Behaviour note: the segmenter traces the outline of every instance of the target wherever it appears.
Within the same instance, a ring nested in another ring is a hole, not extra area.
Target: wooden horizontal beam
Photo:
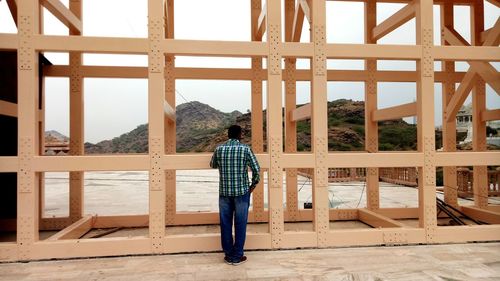
[[[262,9],[257,21],[257,27],[254,33],[255,35],[255,41],[261,41],[264,33],[265,33],[267,24],[266,24],[267,4],[267,3],[263,5]]]
[[[417,114],[417,104],[418,103],[414,102],[413,103],[409,103],[388,108],[383,109],[379,109],[372,112],[372,117],[374,121],[382,121],[398,119],[405,117],[414,116],[418,115]]]
[[[414,207],[416,208],[381,208],[373,211],[379,214],[392,219],[418,219],[419,217],[419,208]]]
[[[415,2],[411,2],[394,14],[373,28],[372,40],[378,40],[396,29],[415,17],[416,7]]]
[[[283,168],[310,168],[315,166],[314,154],[308,153],[304,153],[298,152],[300,153],[283,153],[281,157],[282,161],[283,161],[282,164]]]
[[[18,157],[16,156],[1,156],[0,159],[0,172],[4,173],[13,172],[17,172],[19,167]]]
[[[358,219],[363,222],[375,228],[379,228],[379,227],[383,228],[392,227],[403,227],[405,226],[401,223],[396,221],[390,218],[374,212],[367,209],[358,209]]]
[[[62,3],[58,0],[41,0],[41,5],[43,6],[50,12],[65,25],[70,28],[79,32],[82,32],[82,24],[81,20],[77,17]]]
[[[1,100],[0,101],[0,115],[8,116],[12,117],[16,117],[18,116],[17,111],[18,111],[17,104]]]
[[[498,47],[471,46],[433,46],[433,56],[435,60],[456,61],[470,60],[485,61],[500,61],[500,57],[498,54]]]
[[[413,2],[413,0],[376,0],[377,3],[399,3],[403,4]],[[473,0],[453,0],[453,3],[456,7],[457,5],[462,6],[469,6],[473,4]],[[369,1],[370,0],[326,0],[329,1],[333,1],[354,2],[361,2],[361,3]],[[448,2],[450,0],[434,0],[433,3],[436,4],[443,4]],[[491,1],[495,1],[497,0],[493,0]]]
[[[17,34],[14,34],[0,33],[0,50],[17,50],[17,49],[19,45],[18,36]]]
[[[52,241],[68,239],[78,239],[93,228],[93,216],[89,215],[83,217],[74,223],[64,229],[49,237],[46,241]]]
[[[94,228],[103,228],[126,227],[148,227],[149,223],[149,215],[128,215],[124,216],[95,216]]]
[[[174,73],[176,79],[225,80],[252,80],[254,72],[250,69],[240,68],[204,68],[176,67]],[[148,67],[104,66],[84,66],[79,67],[83,77],[107,78],[138,78],[147,79]],[[417,78],[417,72],[413,71],[377,71],[374,73],[376,81],[383,82],[415,82]],[[364,70],[327,70],[327,77],[328,81],[365,81],[368,76],[368,72]],[[69,65],[52,65],[44,67],[44,75],[47,77],[70,77]],[[311,70],[302,70],[300,69],[295,72],[297,81],[310,81],[311,77]],[[463,78],[466,72],[455,72],[450,75],[453,82],[460,82]],[[441,82],[445,80],[446,73],[442,72],[435,72],[435,82]],[[267,79],[267,69],[260,70],[260,75],[263,80]]]
[[[289,117],[292,122],[296,122],[302,120],[310,119],[311,117],[311,104],[309,103],[297,108],[290,112],[290,116]]]
[[[35,156],[32,162],[33,163],[32,170],[39,172],[71,171],[145,171],[150,169],[150,158],[147,154],[128,155],[118,155],[72,156]]]
[[[375,167],[423,167],[423,153],[415,152],[380,152],[376,153],[360,152],[343,152],[333,153],[329,152],[327,159],[327,166],[330,168],[354,168],[358,167],[362,168]]]
[[[481,112],[481,122],[492,121],[496,120],[500,120],[500,109],[497,109],[493,110],[485,110]]]
[[[58,52],[73,51],[79,51],[87,53],[134,54],[147,54],[149,47],[149,40],[146,38],[120,38],[100,37],[78,36],[65,36],[33,35],[34,48],[37,50]]]
[[[6,1],[8,6],[14,22],[16,25],[17,27],[17,5],[16,0],[8,0]]]
[[[461,211],[468,216],[469,216],[481,222],[484,222],[492,224],[500,224],[500,213],[492,211],[471,206],[461,206]]]
[[[311,43],[286,42],[281,44],[281,54],[283,57],[304,58],[310,58],[313,56],[314,52],[314,45]]]
[[[196,169],[211,169],[209,165],[212,154],[210,153],[198,153],[194,154],[190,153],[180,153],[176,154],[163,155],[162,159],[162,168],[166,170],[171,169],[185,170]],[[256,156],[261,168],[269,168],[269,155],[265,154],[257,153]]]
[[[326,53],[327,58],[354,59],[370,58],[385,59],[411,59],[415,60],[421,58],[422,50],[421,46],[401,45],[387,45],[365,44],[327,44]]]
[[[176,55],[199,56],[207,56],[252,57],[259,56],[263,57],[268,55],[269,50],[266,42],[260,42],[256,41],[250,42],[226,41],[191,40],[166,39],[161,41],[161,47],[164,53]]]
[[[478,152],[469,151],[465,152],[436,152],[435,161],[435,166],[457,166],[458,164],[461,166],[493,166],[500,165],[500,152],[498,151]]]

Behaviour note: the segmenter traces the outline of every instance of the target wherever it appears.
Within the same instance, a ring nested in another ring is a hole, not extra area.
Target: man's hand
[[[250,193],[252,193],[255,189],[257,185],[258,184],[252,184],[249,188]]]

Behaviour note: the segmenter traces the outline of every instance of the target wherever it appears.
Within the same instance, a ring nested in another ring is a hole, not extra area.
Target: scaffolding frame
[[[365,4],[365,44],[327,44],[326,39],[326,0],[284,0],[284,34],[282,34],[282,1],[268,0],[265,5],[259,0],[251,0],[252,39],[247,42],[183,40],[174,38],[174,0],[148,0],[148,38],[114,38],[82,36],[82,0],[70,0],[67,8],[58,0],[6,0],[19,30],[17,34],[0,34],[0,50],[18,50],[18,104],[1,101],[0,114],[18,117],[18,156],[0,157],[0,173],[17,173],[17,218],[13,221],[2,221],[2,226],[11,225],[17,229],[17,241],[0,243],[0,261],[31,260],[39,259],[210,251],[220,250],[219,234],[188,235],[165,235],[165,225],[218,224],[218,213],[176,213],[176,169],[209,169],[210,153],[175,154],[175,79],[219,79],[252,81],[252,146],[262,167],[268,170],[269,209],[264,209],[262,183],[254,192],[249,222],[269,222],[268,233],[248,233],[246,249],[270,249],[394,244],[437,243],[500,240],[500,207],[487,204],[487,165],[500,165],[500,151],[486,151],[486,121],[500,119],[500,110],[486,109],[485,88],[486,82],[499,94],[500,74],[487,62],[500,61],[499,43],[500,24],[498,20],[493,28],[484,31],[484,0],[412,0],[359,1]],[[148,155],[84,155],[83,136],[83,77],[148,78],[149,150]],[[149,171],[149,215],[93,217],[83,214],[83,172],[88,171],[128,171]],[[38,54],[43,51],[70,52],[69,65],[46,66],[43,70],[44,77],[70,77],[70,156],[43,156],[44,108],[38,110]],[[327,81],[359,81],[365,83],[365,152],[328,152]],[[379,208],[379,167],[418,167],[419,208]],[[328,168],[350,168],[367,167],[366,209],[328,209]],[[401,118],[405,116],[418,116],[418,150],[413,152],[378,152],[378,121]],[[43,172],[70,171],[70,215],[65,218],[42,218],[43,200]],[[491,223],[487,225],[437,227],[435,169],[444,165],[445,201],[473,218]],[[377,109],[377,82],[417,82],[417,102],[384,109]],[[212,69],[175,67],[175,55],[235,57],[252,58],[252,69]],[[457,152],[455,146],[455,115],[471,90],[473,98],[473,152]],[[131,54],[148,54],[148,67],[82,66],[82,53]],[[456,165],[474,167],[474,207],[462,207],[457,204]],[[149,224],[148,236],[92,239],[79,239],[81,234],[93,228],[135,227]],[[313,210],[299,210],[297,203],[297,168],[313,168],[314,172],[312,189]],[[412,18],[416,18],[416,45],[378,45],[377,41]],[[443,83],[443,152],[436,152],[434,130],[434,82]],[[471,6],[471,47],[453,28],[453,8],[456,4]],[[41,7],[45,7],[70,29],[70,36],[41,35]],[[311,119],[312,152],[297,153],[296,120]],[[376,65],[378,59],[416,60],[417,71],[378,71]],[[365,70],[328,70],[325,63],[329,59],[364,59]],[[296,108],[296,81],[311,81],[311,102],[308,108]],[[407,5],[380,24],[376,24],[377,2],[403,3]],[[329,223],[336,220],[360,220],[374,227],[369,229],[330,230]],[[442,46],[433,45],[433,3],[441,6]],[[262,81],[267,81],[267,153],[263,148]],[[313,221],[313,231],[285,232],[284,221]],[[299,42],[304,19],[310,23],[310,42]],[[296,70],[296,58],[310,58],[311,70]],[[467,62],[471,65],[467,73],[454,71],[454,62],[458,60]],[[396,219],[419,218],[419,227],[404,227]],[[39,230],[61,230],[55,236],[45,240],[39,240]],[[283,171],[286,171],[287,209],[283,208]],[[443,61],[443,71],[434,71],[434,61]],[[267,58],[267,68],[263,68],[262,58]],[[498,0],[488,0],[498,8]],[[282,103],[283,80],[285,99]]]

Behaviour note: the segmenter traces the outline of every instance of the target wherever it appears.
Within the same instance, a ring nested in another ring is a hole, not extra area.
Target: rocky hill
[[[237,111],[230,113],[224,113],[209,106],[198,102],[190,102],[178,106],[176,110],[177,122],[177,152],[212,152],[216,146],[227,139],[226,129],[231,123],[239,124],[243,129],[243,143],[251,144],[251,113],[242,114]],[[329,139],[328,146],[330,151],[355,151],[364,150],[364,102],[341,99],[328,103],[328,133]],[[143,124],[131,131],[118,137],[95,144],[85,143],[85,150],[87,154],[100,153],[147,153],[148,131],[147,124]],[[380,151],[389,150],[416,150],[417,130],[416,126],[407,123],[400,119],[379,123],[379,147]],[[297,122],[297,151],[311,151],[310,119]],[[266,137],[266,126],[264,122],[263,126],[264,136],[264,144]],[[436,134],[436,144],[438,144],[440,135]],[[264,119],[267,112],[263,111]]]
[[[176,109],[177,139],[177,152],[196,151],[192,149],[207,141],[212,136],[235,122],[236,118],[242,114],[236,110],[230,113],[224,113],[200,102],[193,101],[179,105]],[[147,124],[143,124],[131,131],[113,139],[102,141],[96,144],[89,143],[85,143],[85,152],[89,154],[116,153],[148,153],[148,128]]]

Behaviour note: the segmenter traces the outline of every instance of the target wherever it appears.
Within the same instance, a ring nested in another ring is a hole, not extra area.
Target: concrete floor
[[[167,255],[153,256],[142,256],[31,262],[27,263],[10,263],[0,264],[0,280],[18,280],[22,281],[35,280],[43,281],[68,280],[198,280],[369,280],[500,280],[500,243],[472,243],[468,244],[458,244],[414,246],[345,248],[277,251],[247,251],[248,262],[239,266],[233,266],[223,263],[221,253]]]

